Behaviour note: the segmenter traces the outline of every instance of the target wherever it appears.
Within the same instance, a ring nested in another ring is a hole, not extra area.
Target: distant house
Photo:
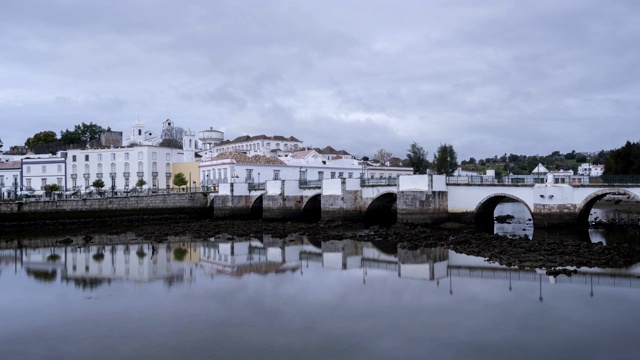
[[[604,173],[605,168],[604,165],[598,164],[597,164],[584,163],[579,166],[578,171],[578,175],[582,175],[586,176],[597,177],[602,176]]]

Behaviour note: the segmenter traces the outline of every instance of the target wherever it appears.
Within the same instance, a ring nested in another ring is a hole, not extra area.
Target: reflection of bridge
[[[486,262],[484,258],[461,254],[442,248],[426,248],[414,250],[399,249],[396,253],[381,251],[375,244],[348,240],[322,242],[321,248],[316,247],[304,236],[298,236],[292,241],[283,242],[267,236],[263,241],[253,240],[219,242],[215,240],[202,243],[200,264],[216,274],[243,275],[250,272],[257,273],[272,273],[314,267],[347,271],[357,269],[363,271],[363,276],[369,271],[381,270],[396,274],[400,278],[436,281],[453,277],[503,280],[508,282],[517,281],[530,281],[580,285],[593,286],[607,286],[640,288],[640,266],[629,270],[615,269],[584,269],[570,275],[547,276],[545,270],[525,270]]]
[[[267,181],[264,188],[254,189],[243,183],[222,184],[219,193],[211,195],[210,202],[214,217],[251,216],[258,218],[287,218],[373,220],[383,220],[396,217],[398,222],[435,224],[447,221],[456,221],[470,224],[493,226],[494,210],[499,203],[506,200],[522,203],[530,212],[536,227],[577,226],[587,227],[589,214],[594,204],[607,195],[621,195],[634,200],[640,200],[640,184],[578,184],[556,183],[552,175],[546,178],[546,182],[532,184],[494,183],[449,183],[443,175],[413,175],[398,177],[398,185],[387,182],[380,184],[363,182],[359,179],[324,179],[318,187],[301,186],[298,181],[280,180]]]

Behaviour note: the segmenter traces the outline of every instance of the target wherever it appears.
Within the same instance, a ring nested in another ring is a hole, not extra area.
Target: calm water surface
[[[640,320],[640,264],[627,269],[581,269],[573,276],[548,277],[543,271],[521,270],[488,263],[482,259],[439,248],[404,252],[385,245],[347,241],[317,242],[305,237],[292,237],[284,241],[266,236],[261,239],[247,239],[230,242],[215,238],[205,241],[154,245],[146,244],[0,250],[0,359],[417,359],[432,358],[445,359],[637,359],[640,355],[638,324]]]

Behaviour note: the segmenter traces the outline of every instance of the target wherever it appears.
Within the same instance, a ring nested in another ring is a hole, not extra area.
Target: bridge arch
[[[258,220],[262,219],[263,213],[263,204],[264,194],[260,194],[255,200],[253,200],[250,211],[249,216],[249,218],[254,220]]]
[[[302,212],[302,217],[303,221],[314,222],[320,221],[321,217],[321,191],[312,195],[307,199],[303,205]]]
[[[640,197],[634,193],[629,191],[625,189],[617,188],[612,188],[610,189],[602,189],[590,194],[578,205],[577,209],[578,213],[577,218],[577,226],[585,228],[589,226],[589,217],[592,209],[596,202],[602,199],[608,195],[618,195],[627,196],[635,199],[640,202]]]
[[[393,191],[386,191],[381,193],[375,198],[371,202],[367,207],[364,216],[365,223],[387,225],[395,224],[397,221],[397,193]]]
[[[492,233],[494,229],[494,213],[497,206],[505,200],[509,200],[513,202],[517,202],[523,204],[527,209],[533,220],[533,212],[529,205],[522,199],[511,194],[503,193],[495,193],[486,197],[479,202],[475,209],[474,224],[478,227]]]

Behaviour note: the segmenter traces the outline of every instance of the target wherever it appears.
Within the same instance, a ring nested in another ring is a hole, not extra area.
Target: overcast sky
[[[292,135],[312,146],[333,146],[359,156],[370,156],[382,147],[403,158],[412,141],[421,144],[431,157],[440,143],[453,144],[460,160],[512,153],[529,155],[617,148],[640,137],[640,1],[425,1],[297,1],[121,0],[99,1],[73,0],[3,0],[0,12],[0,135],[6,150],[42,130],[60,131],[85,121],[127,132],[138,117],[152,130],[160,130],[161,122],[169,118],[182,127],[196,131],[212,128],[224,131],[227,139],[243,135]]]

